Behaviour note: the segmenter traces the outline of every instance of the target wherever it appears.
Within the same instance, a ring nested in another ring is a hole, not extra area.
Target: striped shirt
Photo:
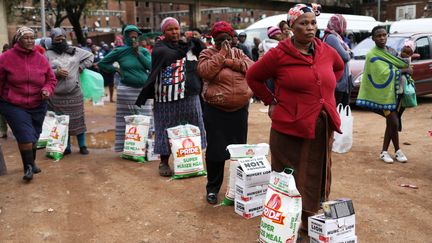
[[[185,91],[186,71],[185,73],[186,65],[186,57],[178,60],[170,65],[162,69],[159,73],[156,79],[155,86],[155,102],[169,102],[179,100],[185,98]]]

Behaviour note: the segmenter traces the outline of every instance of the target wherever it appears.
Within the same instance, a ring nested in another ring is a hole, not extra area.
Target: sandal
[[[160,163],[159,166],[159,175],[164,177],[168,177],[172,176],[172,172],[168,164],[166,163]]]

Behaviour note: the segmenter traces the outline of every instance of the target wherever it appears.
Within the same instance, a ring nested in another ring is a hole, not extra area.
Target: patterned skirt
[[[155,141],[155,148],[154,150],[156,154],[167,155],[171,154],[168,137],[166,129],[180,125],[189,124],[199,127],[201,134],[201,145],[203,150],[206,146],[206,138],[202,112],[199,96],[195,95],[196,96],[190,96],[177,101],[167,102],[156,102],[154,108],[155,130],[156,134]]]
[[[74,92],[76,93],[66,96],[61,96],[55,95],[49,99],[48,104],[48,110],[53,111],[58,115],[69,115],[69,135],[78,135],[86,132],[86,129],[84,113],[84,106],[83,95],[80,89],[79,92]]]
[[[120,83],[117,89],[116,114],[115,137],[115,146],[114,150],[117,152],[122,152],[124,147],[124,143],[126,123],[124,117],[131,115],[143,115],[153,117],[153,100],[148,99],[145,105],[140,107],[136,106],[135,103],[140,92],[141,92],[141,88],[136,88],[123,85]],[[152,124],[149,131],[149,137],[153,129]],[[151,119],[151,124],[153,123],[153,119]]]

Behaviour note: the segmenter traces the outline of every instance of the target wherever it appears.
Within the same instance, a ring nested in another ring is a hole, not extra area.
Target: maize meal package
[[[258,156],[267,156],[269,152],[269,145],[265,143],[261,143],[259,144],[234,144],[227,146],[227,148],[230,154],[229,169],[229,176],[227,190],[224,200],[221,204],[227,206],[234,205],[235,194],[236,186],[236,176],[238,165],[239,167],[238,159],[247,158],[252,158]]]
[[[151,117],[142,115],[131,115],[129,116],[125,116],[126,127],[125,132],[124,148],[121,156],[122,158],[138,162],[145,162],[146,148]]]
[[[48,111],[44,119],[43,125],[42,127],[42,131],[40,135],[36,145],[38,149],[41,148],[45,148],[47,144],[51,132],[56,122],[55,113],[51,111]]]
[[[264,207],[264,211],[262,215],[260,227],[260,242],[270,243],[279,242],[295,243],[297,239],[297,233],[301,223],[302,201],[299,191],[297,190],[294,178],[291,169],[286,169],[282,172],[272,172],[266,196]]]
[[[201,141],[201,134],[200,129],[196,126],[188,124],[184,125],[181,125],[167,129],[167,131],[172,153],[174,158],[174,172],[173,179],[177,179],[198,176],[202,176],[207,174],[204,169],[202,156]]]
[[[55,123],[52,129],[46,145],[46,156],[53,159],[57,161],[63,158],[65,150],[67,146],[69,136],[68,132],[69,124],[69,115],[58,115],[60,116],[55,115]]]

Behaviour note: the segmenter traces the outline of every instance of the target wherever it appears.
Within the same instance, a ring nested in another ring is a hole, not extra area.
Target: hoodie
[[[42,91],[46,90],[52,95],[57,84],[57,80],[49,64],[47,59],[34,48],[33,50],[25,50],[16,43],[12,49],[0,55],[0,98],[12,104],[27,109],[37,108],[42,102]]]
[[[275,47],[279,44],[279,41],[274,39],[264,39],[260,44],[258,48],[259,48],[260,53],[263,55],[269,51],[271,49]]]
[[[120,47],[116,48],[107,55],[98,63],[98,67],[103,71],[107,73],[112,73],[117,72],[113,65],[114,62],[118,62],[120,66],[121,83],[127,86],[138,88],[144,87],[145,83],[146,83],[151,66],[151,57],[150,52],[146,49],[140,46],[138,46],[139,50],[137,54],[132,46],[132,41],[129,37],[127,32],[134,31],[140,34],[142,33],[136,26],[132,25],[128,25],[123,32],[123,37],[125,45]]]
[[[252,66],[248,71],[246,77],[249,85],[255,94],[267,105],[273,102],[277,102],[272,115],[272,128],[281,133],[304,138],[311,139],[315,139],[315,124],[320,112],[324,109],[329,114],[330,120],[330,124],[333,129],[340,132],[340,119],[336,109],[334,93],[336,85],[336,80],[339,80],[343,73],[344,67],[343,61],[335,50],[317,38],[313,39],[314,50],[314,54],[309,56],[300,53],[294,46],[291,39],[284,40],[276,47],[272,49]],[[270,78],[274,79],[275,85],[275,93],[270,92],[265,85],[265,81]]]

